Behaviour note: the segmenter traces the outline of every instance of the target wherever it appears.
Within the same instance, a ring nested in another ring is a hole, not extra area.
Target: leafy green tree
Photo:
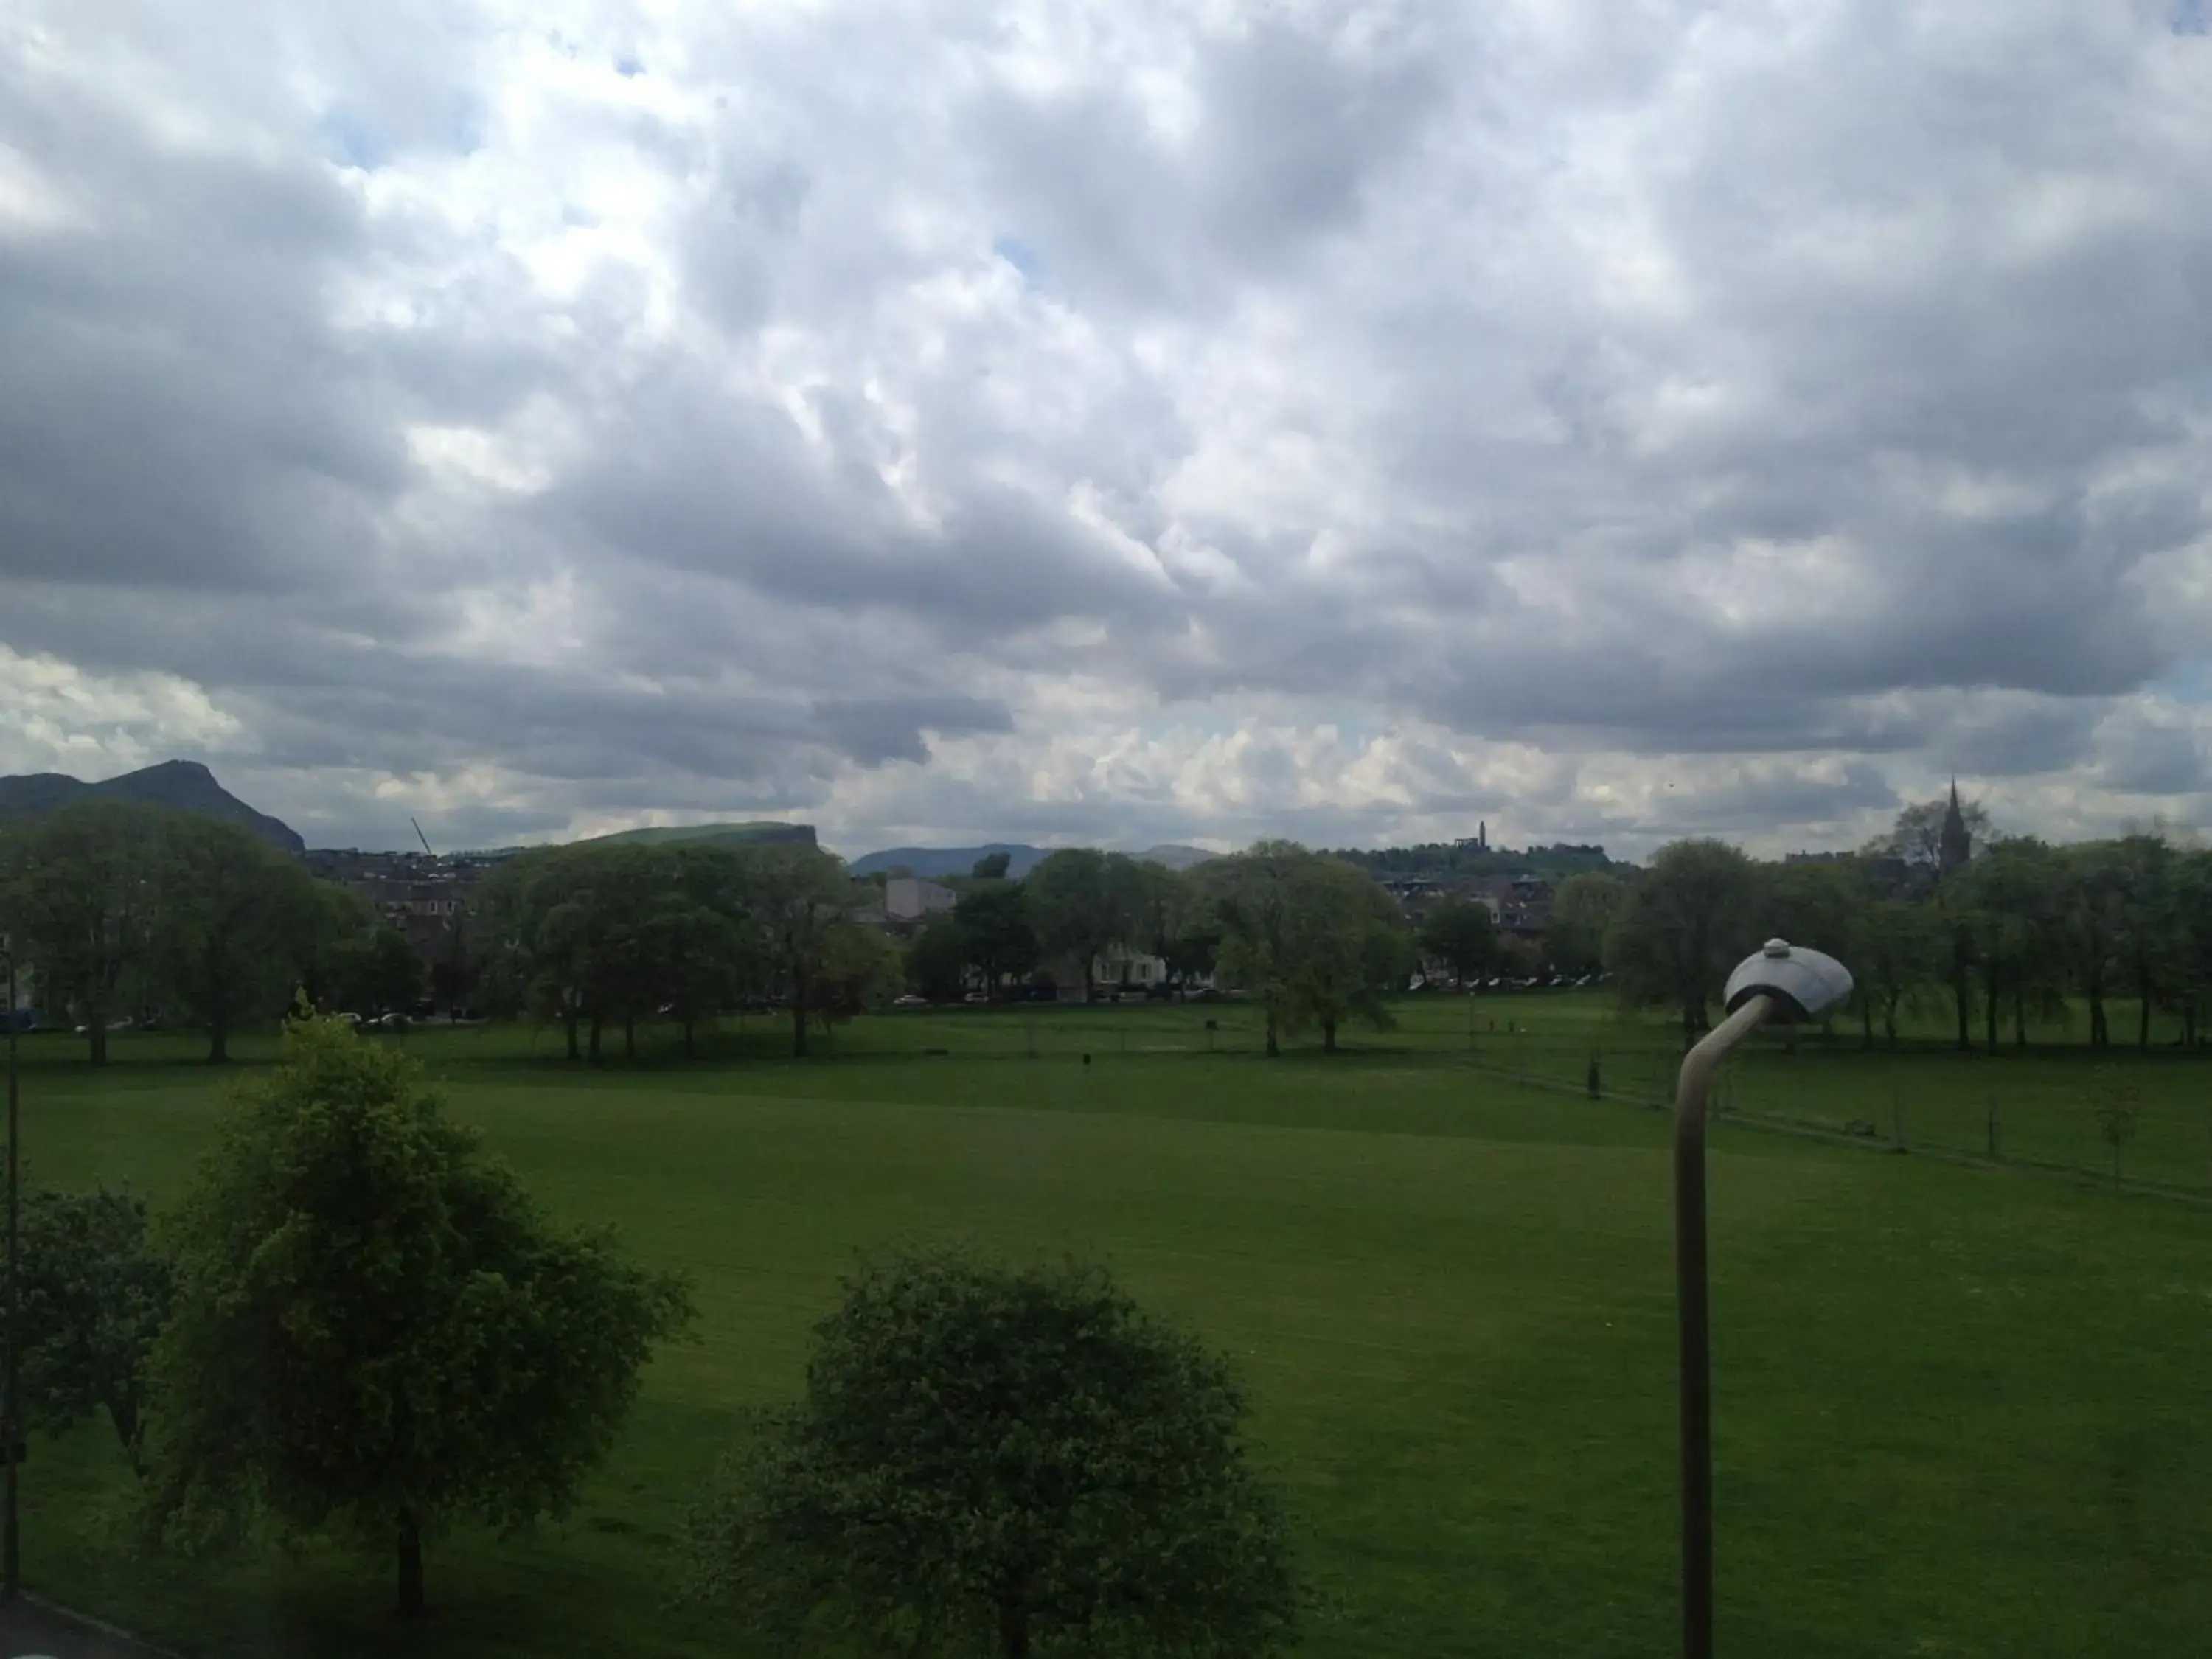
[[[2125,872],[2121,860],[2111,842],[2094,842],[2066,847],[2058,854],[2056,898],[2057,930],[2073,982],[2087,1003],[2089,1044],[2097,1049],[2110,1046],[2110,1025],[2106,1001],[2121,957],[2126,925]]]
[[[1452,898],[1437,906],[1423,921],[1419,936],[1421,949],[1433,960],[1445,963],[1456,983],[1464,988],[1492,969],[1498,956],[1498,930],[1489,908],[1478,901]]]
[[[845,1304],[818,1328],[801,1401],[762,1415],[688,1528],[691,1594],[729,1606],[780,1651],[874,1652],[1026,1659],[1033,1651],[1261,1657],[1289,1646],[1298,1601],[1279,1500],[1252,1468],[1242,1431],[1248,1407],[1225,1363],[1188,1336],[1146,1315],[1095,1267],[1007,1271],[936,1254],[878,1264],[848,1285]]]
[[[287,948],[300,988],[312,1005],[327,1010],[353,1006],[354,981],[364,946],[380,923],[374,909],[360,896],[333,882],[311,880],[302,903],[286,915]]]
[[[1871,856],[1897,858],[1923,878],[1933,877],[1941,868],[1943,827],[1949,805],[1948,797],[1941,797],[1906,805],[1899,811],[1891,830],[1862,849]],[[1961,816],[1972,847],[1980,849],[1995,837],[1991,820],[1984,805],[1978,800],[1962,801]]]
[[[823,1030],[869,1010],[881,1010],[900,994],[904,983],[905,957],[896,942],[878,929],[848,921],[833,927],[826,940],[814,1003],[814,1016]]]
[[[1863,995],[1867,1012],[1880,1011],[1888,1047],[1896,1048],[1900,1013],[1920,1002],[1936,979],[1942,940],[1932,915],[1923,908],[1896,897],[1870,897],[1854,932],[1856,948],[1849,965],[1855,978],[1855,994]]]
[[[969,941],[957,916],[949,915],[934,919],[915,934],[905,951],[904,975],[907,987],[915,994],[934,1002],[956,1002],[963,994],[969,961]]]
[[[81,1195],[35,1188],[22,1197],[21,1243],[23,1417],[26,1424],[58,1436],[104,1409],[134,1469],[141,1467],[146,1361],[171,1304],[171,1277],[166,1263],[149,1250],[146,1206],[133,1196],[103,1190]]]
[[[761,943],[765,966],[788,999],[792,1013],[794,1056],[806,1057],[813,999],[834,938],[849,924],[852,886],[841,860],[812,847],[786,843],[749,850],[749,920]]]
[[[163,825],[154,931],[160,976],[207,1032],[210,1063],[227,1061],[229,1035],[240,1024],[280,1013],[295,987],[295,963],[290,946],[299,927],[298,917],[316,903],[308,878],[298,864],[240,825],[191,815],[174,814]]]
[[[1626,899],[1626,887],[1619,878],[1599,872],[1583,872],[1568,877],[1556,890],[1544,939],[1548,959],[1565,972],[1589,973],[1603,967],[1604,941]]]
[[[1661,848],[1641,878],[1632,888],[1607,943],[1607,964],[1631,1005],[1668,1005],[1680,1010],[1686,1048],[1707,1028],[1706,1005],[1739,960],[1757,946],[1762,936],[1757,913],[1758,884],[1752,863],[1740,850],[1715,840],[1683,840]]]
[[[1995,1053],[2004,1006],[2011,1007],[2015,1046],[2026,1048],[2028,1015],[2046,1018],[2063,1016],[2066,981],[2057,910],[2060,872],[2050,848],[2031,837],[2009,837],[1995,842],[1965,876],[1967,920],[1975,934],[1973,950],[1982,966],[1986,1048]]]
[[[167,814],[155,808],[94,799],[69,805],[12,838],[13,866],[6,875],[13,925],[22,935],[22,958],[36,965],[40,993],[51,1008],[69,1007],[86,1027],[88,1059],[95,1066],[106,1063],[108,1027],[134,993],[142,993],[152,964],[158,881]]]
[[[464,1516],[507,1528],[563,1510],[616,1434],[653,1345],[679,1331],[690,1314],[683,1281],[627,1262],[606,1235],[556,1228],[504,1168],[482,1156],[474,1133],[448,1121],[416,1069],[393,1050],[358,1040],[339,1022],[309,1018],[290,1030],[282,1066],[246,1091],[167,1232],[176,1279],[174,1311],[154,1346],[148,1516],[155,1540],[189,1548],[264,1517],[291,1534],[337,1530],[396,1561],[398,1611],[423,1611],[423,1540]]]
[[[2176,888],[2173,851],[2161,834],[2144,832],[2124,836],[2112,848],[2112,868],[2118,882],[2119,932],[2115,966],[2138,1000],[2138,1047],[2148,1048],[2154,1009],[2169,993],[2176,981],[2185,946]]]
[[[659,870],[646,915],[644,933],[655,1003],[670,1008],[681,1026],[684,1054],[696,1055],[696,1031],[701,1021],[709,1021],[738,996],[746,978],[757,969],[746,950],[747,933],[744,927],[744,869],[735,854],[725,848],[679,846],[670,850]]]
[[[1299,868],[1314,855],[1293,842],[1259,842],[1245,852],[1200,866],[1223,933],[1215,969],[1223,984],[1249,992],[1257,999],[1263,1014],[1266,1054],[1279,1057],[1281,1036],[1294,1026],[1300,1012],[1292,978],[1295,949],[1291,929],[1293,879]]]
[[[953,913],[965,965],[973,967],[982,978],[986,997],[995,1000],[1004,981],[1033,971],[1037,961],[1037,941],[1030,922],[1028,900],[1019,883],[983,881],[957,899]]]
[[[1316,1024],[1322,1031],[1324,1052],[1336,1053],[1339,1025],[1356,1017],[1381,1030],[1394,1024],[1381,994],[1401,983],[1411,968],[1412,940],[1397,902],[1366,872],[1334,858],[1315,854],[1291,872],[1284,965],[1288,975],[1288,1006],[1295,1025]]]
[[[970,873],[977,881],[997,881],[1005,879],[1008,875],[1011,865],[1011,854],[1002,850],[988,854],[975,861]]]
[[[1133,939],[1139,924],[1145,885],[1141,867],[1127,855],[1073,848],[1053,853],[1040,862],[1023,883],[1040,952],[1048,957],[1067,957],[1080,965],[1086,1004],[1093,1000],[1096,963],[1108,951]]]

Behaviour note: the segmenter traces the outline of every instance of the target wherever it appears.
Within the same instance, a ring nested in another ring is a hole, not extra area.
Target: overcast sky
[[[2203,6],[2030,0],[1947,4],[1331,3],[347,0],[8,0],[0,18],[0,770],[103,775],[182,755],[320,844],[400,845],[411,813],[446,847],[712,817],[803,817],[846,853],[903,841],[1310,842],[1590,838],[1635,854],[1677,833],[1722,833],[1760,850],[1853,843],[1955,770],[2007,827],[2068,836],[2211,805],[2212,48]]]

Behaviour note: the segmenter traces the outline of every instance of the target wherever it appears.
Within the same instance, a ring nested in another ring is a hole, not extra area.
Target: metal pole
[[[1713,1577],[1711,1508],[1711,1378],[1705,1142],[1706,1099],[1713,1073],[1726,1052],[1774,1011],[1772,999],[1761,995],[1751,998],[1691,1049],[1680,1069],[1675,1103],[1674,1186],[1680,1364],[1682,1560],[1682,1650],[1686,1659],[1711,1659],[1712,1651]]]
[[[11,944],[8,968],[8,1015],[6,1257],[8,1291],[6,1325],[4,1412],[0,1413],[0,1457],[5,1457],[3,1512],[0,1512],[0,1601],[12,1605],[20,1594],[19,1467],[22,1437],[20,1422],[19,1128],[18,1023],[15,961]]]

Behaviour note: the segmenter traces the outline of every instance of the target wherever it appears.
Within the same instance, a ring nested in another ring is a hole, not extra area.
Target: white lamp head
[[[1731,1012],[1755,995],[1772,997],[1779,1006],[1772,1018],[1785,1021],[1818,1020],[1848,998],[1854,986],[1851,975],[1840,962],[1823,952],[1770,939],[1761,951],[1741,963],[1730,975],[1724,992],[1725,1005]]]

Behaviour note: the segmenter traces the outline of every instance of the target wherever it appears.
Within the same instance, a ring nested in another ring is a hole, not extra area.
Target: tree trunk
[[[1325,1053],[1333,1054],[1337,1052],[1337,1023],[1334,1018],[1325,1018],[1321,1022],[1323,1036],[1323,1048]]]
[[[421,1534],[418,1520],[410,1510],[401,1515],[398,1540],[398,1577],[396,1612],[399,1617],[410,1619],[419,1617],[426,1611]]]
[[[626,1062],[634,1061],[636,1056],[635,1036],[635,1013],[626,1012],[623,1019],[624,1056]]]
[[[143,1474],[141,1450],[141,1426],[136,1394],[128,1390],[119,1390],[108,1400],[108,1410],[112,1422],[124,1449],[134,1474]]]
[[[809,1058],[809,1012],[805,978],[801,976],[794,980],[794,994],[793,999],[793,1056],[799,1058]]]
[[[210,1047],[207,1058],[209,1065],[221,1065],[228,1061],[227,1021],[218,1013],[211,1022],[210,1029]]]
[[[88,1022],[88,1060],[93,1066],[103,1066],[108,1063],[107,1036],[104,1012],[93,1014]]]
[[[603,1063],[602,1047],[603,1018],[596,1010],[589,1021],[587,1045],[588,1060],[592,1066],[598,1066]]]
[[[572,1063],[580,1060],[578,1023],[574,1009],[570,1006],[564,1013],[567,1058]]]
[[[695,1021],[694,1016],[687,1011],[683,1020],[683,1032],[684,1051],[687,1058],[696,1058]]]
[[[2027,1046],[2025,1026],[2024,994],[2016,988],[2013,1000],[2014,1038],[2016,1048],[2023,1049]]]
[[[1265,1053],[1268,1058],[1279,1057],[1279,1051],[1275,1016],[1273,1010],[1269,1009],[1265,1015]]]
[[[2090,1046],[2094,1048],[2105,1048],[2109,1043],[2109,1029],[2104,1004],[2101,975],[2094,974],[2087,982],[2087,992],[2089,1011],[2089,1034]]]
[[[1996,1053],[1999,1044],[2001,1001],[1997,973],[1992,964],[1988,975],[1988,983],[1986,987],[1985,1034],[1987,1052],[1993,1056]]]
[[[1965,959],[1962,952],[1954,954],[1954,986],[1957,1029],[1956,1046],[1962,1052],[1972,1051],[1970,1019],[1971,995]]]
[[[2150,1042],[2153,988],[2148,973],[2138,974],[2138,989],[2140,997],[2138,1043],[2139,1048],[2147,1048]]]
[[[1030,1651],[1026,1607],[1018,1600],[1008,1599],[1000,1602],[999,1612],[1000,1652],[1003,1659],[1027,1659]]]
[[[1893,1052],[1898,1047],[1897,1016],[1898,1002],[1896,998],[1893,997],[1885,1003],[1884,1028],[1888,1048]]]
[[[1871,1052],[1875,1046],[1875,1041],[1872,1005],[1870,1000],[1863,1000],[1861,1006],[1863,1024],[1863,1050]]]

